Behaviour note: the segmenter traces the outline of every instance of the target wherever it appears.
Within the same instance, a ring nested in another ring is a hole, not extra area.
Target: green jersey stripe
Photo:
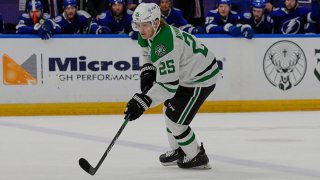
[[[167,87],[162,83],[157,83],[168,91],[168,92],[172,93],[176,93],[177,89],[174,89]]]
[[[193,133],[192,137],[188,140],[184,142],[179,142],[178,144],[181,146],[186,146],[192,143],[195,139],[195,134]]]
[[[219,71],[220,71],[218,67],[212,72],[212,73],[196,81],[197,82],[202,82],[206,81],[210,79],[219,73]]]
[[[166,129],[168,133],[172,133],[168,128]]]
[[[196,90],[195,91],[194,95],[195,94],[189,101],[186,107],[183,112],[178,121],[178,124],[183,124],[183,123],[185,120],[190,111],[197,99],[200,93],[201,88],[199,87],[198,87],[194,89]]]

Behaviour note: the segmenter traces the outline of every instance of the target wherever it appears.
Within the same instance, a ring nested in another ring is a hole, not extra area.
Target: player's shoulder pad
[[[307,7],[303,6],[299,6],[299,8],[298,6],[296,10],[304,14],[306,14],[310,12],[310,11]]]
[[[87,12],[83,10],[78,10],[77,13],[78,15],[83,16],[87,18],[91,18],[91,15]]]
[[[218,13],[218,10],[216,9],[212,10],[210,10],[209,13],[216,14]]]
[[[288,13],[285,8],[276,8],[278,9],[274,9],[271,13],[272,16],[277,16],[281,17],[287,14],[288,14]]]
[[[270,16],[273,17],[275,17],[283,15],[285,12],[286,14],[285,9],[283,12],[282,8],[275,8],[270,12]]]
[[[183,14],[181,10],[177,8],[172,8],[172,12],[170,12],[175,14],[175,16],[183,16]]]
[[[280,8],[273,8],[272,12],[273,11],[278,11],[282,9]]]
[[[283,12],[287,14],[287,12],[285,8],[283,7],[281,8],[277,11]]]
[[[178,12],[182,12],[180,9],[176,8],[172,8],[174,12],[175,11]]]
[[[238,15],[238,12],[231,10],[230,13],[234,15]]]
[[[126,12],[128,15],[132,15],[133,13],[133,11],[129,9],[127,9]]]
[[[247,12],[243,13],[243,18],[247,19],[247,20],[251,19],[252,15],[250,12]]]
[[[59,16],[55,17],[54,22],[58,23],[62,21],[62,16],[61,15],[57,15]]]
[[[24,13],[20,16],[25,19],[30,19],[30,17],[28,13]]]
[[[130,21],[130,25],[131,27],[132,15],[130,14],[125,14],[123,18],[128,21]]]
[[[99,19],[105,19],[106,17],[106,13],[104,13],[106,12],[102,13],[99,15]]]
[[[47,13],[43,13],[43,19],[51,19],[51,15]]]
[[[165,25],[167,26],[162,27],[159,32],[154,39],[151,46],[151,61],[154,62],[155,62],[172,51],[174,47],[173,36],[173,31],[170,25]]]

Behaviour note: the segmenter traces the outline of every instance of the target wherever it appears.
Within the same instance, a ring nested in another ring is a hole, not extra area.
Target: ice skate
[[[200,151],[197,155],[197,156],[192,159],[190,159],[186,156],[185,156],[182,158],[177,160],[177,164],[180,168],[189,169],[189,168],[196,169],[211,169],[212,167],[209,163],[209,159],[206,154],[202,144],[201,143]]]
[[[179,147],[178,149],[172,150],[160,155],[159,159],[162,165],[165,166],[170,166],[177,165],[177,161],[178,159],[182,159],[185,155],[185,154],[181,148]]]

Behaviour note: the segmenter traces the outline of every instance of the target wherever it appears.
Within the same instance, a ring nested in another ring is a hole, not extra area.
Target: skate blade
[[[161,163],[163,166],[176,166],[177,165],[177,161],[172,161],[174,162]]]
[[[203,165],[191,168],[192,169],[212,169],[212,166],[208,163],[205,165]]]

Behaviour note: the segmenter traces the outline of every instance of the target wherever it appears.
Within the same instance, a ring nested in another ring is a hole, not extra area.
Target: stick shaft
[[[99,161],[97,165],[94,169],[97,171],[101,165],[108,154],[109,152],[112,148],[118,138],[127,124],[129,120],[129,117],[127,117],[120,128],[117,133],[113,139],[105,152]]]
[[[34,24],[36,24],[37,16],[36,18],[36,13],[35,0],[32,0],[32,4],[33,18]]]

